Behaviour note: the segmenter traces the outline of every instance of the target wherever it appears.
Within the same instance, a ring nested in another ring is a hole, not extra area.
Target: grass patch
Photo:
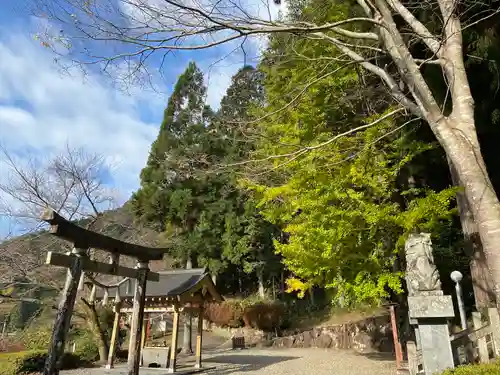
[[[445,371],[442,375],[500,375],[500,361],[487,364],[471,365],[457,367],[456,369],[450,370]]]
[[[0,353],[0,375],[15,375],[28,374],[42,371],[47,357],[47,350],[33,350],[29,351],[25,351],[12,353]],[[62,369],[74,369],[87,366],[91,364],[79,355],[71,353],[65,353],[62,359]]]

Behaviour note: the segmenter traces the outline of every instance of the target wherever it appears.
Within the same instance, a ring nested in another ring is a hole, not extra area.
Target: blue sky
[[[48,155],[57,155],[68,143],[72,148],[84,147],[87,151],[103,155],[113,166],[108,179],[109,187],[116,191],[119,202],[124,202],[138,186],[140,170],[145,164],[151,143],[156,138],[164,107],[171,88],[190,60],[196,61],[209,78],[207,102],[216,108],[230,81],[231,77],[243,64],[242,54],[236,54],[208,69],[212,64],[227,53],[234,46],[223,46],[216,49],[197,52],[176,53],[165,61],[162,78],[157,77],[155,83],[159,91],[134,86],[126,93],[118,89],[98,72],[92,72],[85,81],[78,72],[67,75],[62,74],[55,63],[53,53],[33,37],[40,25],[23,6],[14,6],[15,2],[3,1],[0,7],[0,144],[22,164],[30,158],[42,159]],[[6,235],[10,221],[4,217],[0,219],[0,240]],[[8,179],[8,170],[0,154],[0,182]],[[0,200],[15,205],[9,198],[0,192]]]

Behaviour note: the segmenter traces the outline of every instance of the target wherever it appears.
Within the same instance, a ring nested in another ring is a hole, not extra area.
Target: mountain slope
[[[51,287],[60,288],[66,271],[60,268],[45,265],[46,256],[48,251],[65,252],[71,249],[72,244],[59,239],[45,231],[34,232],[11,239],[0,244],[0,282],[3,286],[3,289],[8,288],[10,283],[17,282],[36,284]],[[127,205],[120,208],[103,213],[92,226],[92,230],[121,240],[146,246],[159,247],[159,233],[134,222],[134,217]],[[151,268],[156,270],[164,268],[172,263],[167,260],[152,263]],[[120,264],[126,266],[135,266],[135,260],[128,257],[120,257]],[[107,260],[108,255],[103,252],[97,252],[96,258],[103,261]],[[89,220],[81,220],[76,223],[84,227]]]

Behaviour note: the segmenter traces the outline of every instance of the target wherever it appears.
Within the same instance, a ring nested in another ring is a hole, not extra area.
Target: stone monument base
[[[423,296],[408,296],[408,301],[410,320],[412,324],[417,324],[418,328],[418,332],[419,348],[422,354],[422,360],[425,374],[433,374],[440,373],[447,369],[454,368],[454,363],[452,350],[450,340],[450,334],[448,326],[447,319],[454,317],[454,313],[452,297],[443,295],[429,295]]]

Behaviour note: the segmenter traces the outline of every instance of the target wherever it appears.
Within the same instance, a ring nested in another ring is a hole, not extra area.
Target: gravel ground
[[[311,349],[298,349],[272,350],[253,349],[240,351],[221,351],[216,353],[206,354],[203,366],[214,368],[201,373],[211,375],[300,375],[396,375],[395,362],[390,358],[379,355],[360,355],[346,351]],[[112,370],[96,369],[83,369],[68,371],[62,371],[60,375],[122,375],[127,373],[125,368],[120,367]],[[165,369],[142,369],[140,375],[163,375],[167,373]],[[182,365],[184,361],[180,359],[178,364]],[[182,369],[177,373],[182,374]]]

